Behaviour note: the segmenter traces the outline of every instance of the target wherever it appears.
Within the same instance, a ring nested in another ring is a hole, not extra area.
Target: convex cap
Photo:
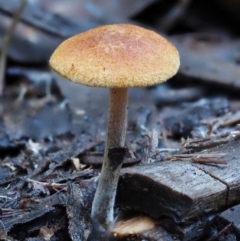
[[[101,87],[114,87],[118,88],[131,87],[137,87],[153,85],[164,81],[176,74],[180,64],[179,55],[177,49],[167,40],[155,32],[136,26],[128,24],[115,24],[111,25],[101,26],[79,34],[66,40],[55,50],[50,59],[50,66],[60,75],[74,82],[90,86]]]

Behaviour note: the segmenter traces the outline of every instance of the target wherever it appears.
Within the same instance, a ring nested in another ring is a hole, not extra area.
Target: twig
[[[10,42],[12,38],[14,31],[22,13],[26,5],[27,1],[28,0],[22,0],[20,5],[15,14],[12,22],[3,39],[3,41],[0,59],[0,96],[2,95],[4,87],[5,72],[7,57],[8,50],[9,48]]]
[[[162,30],[167,31],[173,27],[176,23],[185,13],[187,8],[191,1],[189,0],[179,0],[175,6],[171,8],[169,12],[161,19],[161,23],[159,23]]]
[[[161,127],[162,140],[164,144],[165,147],[170,148],[168,142],[168,131],[165,129],[163,117],[160,113],[159,115],[159,120]]]
[[[221,159],[222,160],[216,159],[213,158],[218,158],[226,156],[226,154],[224,153],[205,153],[207,154],[201,153],[195,153],[193,154],[182,154],[170,155],[165,158],[168,160],[186,160],[188,159],[192,161],[193,162],[203,164],[227,164],[227,162],[225,160]]]
[[[226,164],[228,163],[224,160],[216,160],[208,158],[198,158],[194,157],[196,158],[191,158],[192,162],[196,163],[205,164]]]
[[[232,223],[229,224],[222,229],[217,235],[207,240],[208,241],[217,241],[227,230],[228,232],[228,230],[232,225]]]
[[[233,112],[229,112],[222,116],[216,117],[218,118],[213,118],[201,121],[201,123],[206,124],[211,126],[216,125],[215,129],[217,129],[219,127],[224,127],[236,124],[240,121],[240,111],[237,111]]]
[[[217,158],[226,156],[228,154],[224,153],[217,152],[215,153],[200,153],[184,154],[180,154],[170,155],[166,157],[168,159],[166,160],[175,159],[173,160],[178,159],[193,158],[197,157],[206,158]]]
[[[179,148],[158,148],[158,150],[161,154],[161,152],[165,152],[174,153],[179,152]]]
[[[2,213],[1,213],[0,217],[3,218],[12,217],[23,214],[24,213],[28,210],[27,209],[21,210],[23,209],[15,209],[1,208]]]
[[[44,186],[48,188],[51,188],[55,190],[63,189],[67,188],[67,184],[63,184],[57,183],[51,182],[53,183],[42,182],[30,179],[27,179],[28,182],[30,182],[38,184]]]
[[[221,144],[227,143],[231,141],[238,140],[240,139],[240,131],[234,131],[227,134],[228,135],[221,136],[217,136],[210,138],[206,138],[194,140],[191,140],[189,139],[184,142],[183,145],[184,148],[189,149],[197,150],[199,151],[204,149],[208,149],[212,148]]]
[[[129,141],[127,139],[126,141],[126,145],[128,149],[128,151],[132,159],[137,159],[137,158],[131,145]]]

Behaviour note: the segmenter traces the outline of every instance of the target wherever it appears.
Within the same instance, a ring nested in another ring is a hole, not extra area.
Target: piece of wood
[[[240,82],[238,81],[240,73],[240,69],[238,65],[233,62],[229,56],[230,53],[234,53],[239,47],[236,43],[229,41],[231,40],[225,41],[211,42],[205,43],[203,48],[202,41],[197,41],[195,33],[184,37],[172,37],[171,40],[177,48],[180,54],[181,58],[181,65],[179,71],[182,75],[188,77],[192,80],[198,79],[200,81],[217,85],[227,86],[228,88],[232,88],[234,91],[239,90],[240,86]],[[218,55],[217,61],[213,61],[216,59],[216,53],[220,53],[218,52],[221,51],[221,57]],[[198,34],[198,39],[200,37]],[[189,46],[190,40],[191,44]]]
[[[198,237],[199,237],[203,234],[206,223],[206,220],[199,220],[198,222],[194,222],[194,224],[187,225],[180,228],[180,227],[175,224],[169,218],[168,221],[165,219],[160,222],[156,222],[156,219],[155,222],[155,227],[149,230],[132,235],[123,236],[122,241],[143,241],[141,240],[150,241],[183,241],[187,241],[194,240]],[[164,228],[163,226],[162,228],[163,224],[164,222]],[[119,238],[119,235],[116,236]]]
[[[211,241],[224,240],[233,241],[240,240],[240,204],[237,205],[232,207],[228,209],[227,209],[215,217],[211,223],[211,227],[208,227],[208,234],[210,238],[206,240]]]
[[[219,215],[219,219],[222,220],[223,220],[229,224],[232,223],[233,228],[236,230],[240,238],[240,204],[226,210]]]
[[[29,2],[26,7],[22,16],[21,15],[21,20],[27,24],[36,27],[41,30],[52,35],[61,37],[66,38],[72,35],[87,29],[90,24],[85,26],[84,25],[86,21],[81,21],[83,22],[78,21],[73,18],[65,18],[55,14],[55,15]],[[19,4],[17,0],[11,1],[0,1],[0,12],[11,16],[16,10]],[[59,29],[60,24],[63,26]]]
[[[227,186],[190,163],[175,161],[164,161],[166,162],[156,163],[149,165],[142,165],[124,169],[119,182],[117,201],[123,207],[144,212],[155,218],[165,217],[166,216],[171,218],[176,222],[184,222],[204,215],[211,212],[215,212],[226,206],[227,190]]]
[[[227,185],[228,190],[227,201],[227,205],[232,205],[240,201],[240,174],[239,176],[240,170],[240,141],[238,140],[236,141],[232,141],[227,143],[211,149],[206,152],[211,153],[217,153],[219,152],[228,154],[223,158],[227,163],[227,165],[220,166],[218,165],[211,165],[193,164],[197,167],[202,170],[207,174],[211,175],[214,178]]]
[[[184,225],[180,225],[176,223],[172,220],[168,218],[166,218],[160,221],[160,223],[161,227],[168,231],[170,233],[171,233],[174,240],[189,241],[195,240],[203,235],[204,232],[207,226],[209,225],[207,216],[202,218],[198,217],[197,221],[195,221],[188,223]]]
[[[134,237],[128,237],[125,239],[122,240],[125,241],[131,241],[129,240],[140,241],[144,240],[147,241],[171,241],[175,240],[178,241],[180,240],[176,238],[171,234],[169,233],[165,230],[159,226],[147,231],[142,233],[138,235],[133,238]]]

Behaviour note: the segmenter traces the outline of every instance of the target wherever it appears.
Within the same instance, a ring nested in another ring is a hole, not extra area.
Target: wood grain
[[[155,218],[166,217],[166,216],[171,218],[177,222],[184,222],[198,217],[211,212],[215,212],[226,206],[227,190],[227,186],[220,181],[212,177],[196,166],[186,162],[174,161],[164,161],[166,162],[156,163],[149,165],[144,165],[123,169],[118,188],[117,202],[127,208],[144,212]]]

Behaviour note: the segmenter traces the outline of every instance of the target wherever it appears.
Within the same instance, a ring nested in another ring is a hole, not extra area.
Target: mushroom
[[[50,59],[50,65],[52,69],[60,75],[74,82],[95,87],[106,87],[110,89],[110,96],[107,137],[102,168],[97,188],[92,206],[91,216],[94,224],[101,230],[108,231],[111,229],[113,222],[113,212],[117,186],[121,167],[125,153],[125,141],[127,117],[128,95],[128,87],[141,87],[148,86],[160,83],[170,78],[176,74],[180,64],[179,55],[177,49],[167,40],[158,34],[144,28],[128,24],[115,24],[98,27],[79,34],[66,40],[55,50]]]

